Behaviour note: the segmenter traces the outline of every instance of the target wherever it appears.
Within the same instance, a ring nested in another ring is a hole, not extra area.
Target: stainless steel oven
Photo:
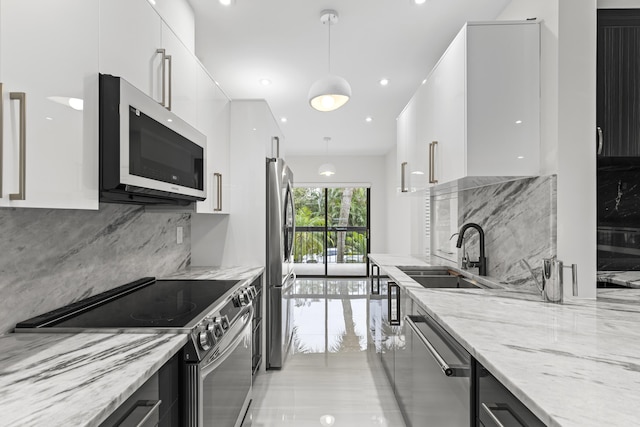
[[[241,426],[250,402],[252,382],[252,370],[246,368],[251,366],[252,360],[252,325],[253,309],[250,304],[242,310],[217,345],[203,360],[185,364],[186,373],[185,378],[185,393],[186,427],[204,426],[231,427],[237,427]]]

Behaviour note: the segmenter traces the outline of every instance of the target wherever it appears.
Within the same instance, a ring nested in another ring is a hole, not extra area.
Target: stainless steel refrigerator
[[[281,158],[267,158],[266,163],[267,184],[266,195],[267,199],[266,232],[266,302],[267,306],[266,369],[281,369],[287,356],[292,339],[292,318],[293,302],[290,297],[295,281],[295,275],[293,267],[293,251],[295,228],[295,211],[293,197],[293,174]]]

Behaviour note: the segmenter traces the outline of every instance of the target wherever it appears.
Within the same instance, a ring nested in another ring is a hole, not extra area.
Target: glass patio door
[[[295,271],[298,276],[320,276],[337,277],[366,276],[368,269],[368,260],[366,255],[369,251],[369,209],[370,189],[365,187],[343,187],[339,188],[301,187],[294,190],[296,213],[296,226],[294,252]]]

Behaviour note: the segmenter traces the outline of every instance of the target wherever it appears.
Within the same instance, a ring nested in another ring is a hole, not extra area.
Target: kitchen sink
[[[480,288],[482,287],[465,278],[460,276],[446,275],[438,275],[428,276],[424,275],[418,276],[409,275],[412,279],[421,285],[426,288]]]
[[[449,276],[450,274],[448,269],[444,268],[422,267],[397,267],[406,274],[412,277],[415,276]]]

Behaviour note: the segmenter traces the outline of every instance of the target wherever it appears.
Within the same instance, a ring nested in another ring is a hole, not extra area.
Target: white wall
[[[371,252],[378,253],[390,252],[387,242],[387,212],[388,202],[386,181],[385,156],[332,156],[328,158],[324,156],[287,156],[286,161],[294,175],[294,186],[309,186],[314,185],[325,186],[371,186],[371,210],[370,214],[371,228]],[[318,174],[318,167],[327,161],[332,162],[336,169],[336,174],[330,177],[325,177]]]
[[[533,17],[542,18],[541,68],[542,148],[542,174],[558,173],[558,257],[568,264],[574,263],[578,264],[579,292],[581,297],[594,298],[596,290],[596,163],[595,145],[596,77],[596,0],[513,0],[504,10],[499,19],[523,19]]]

